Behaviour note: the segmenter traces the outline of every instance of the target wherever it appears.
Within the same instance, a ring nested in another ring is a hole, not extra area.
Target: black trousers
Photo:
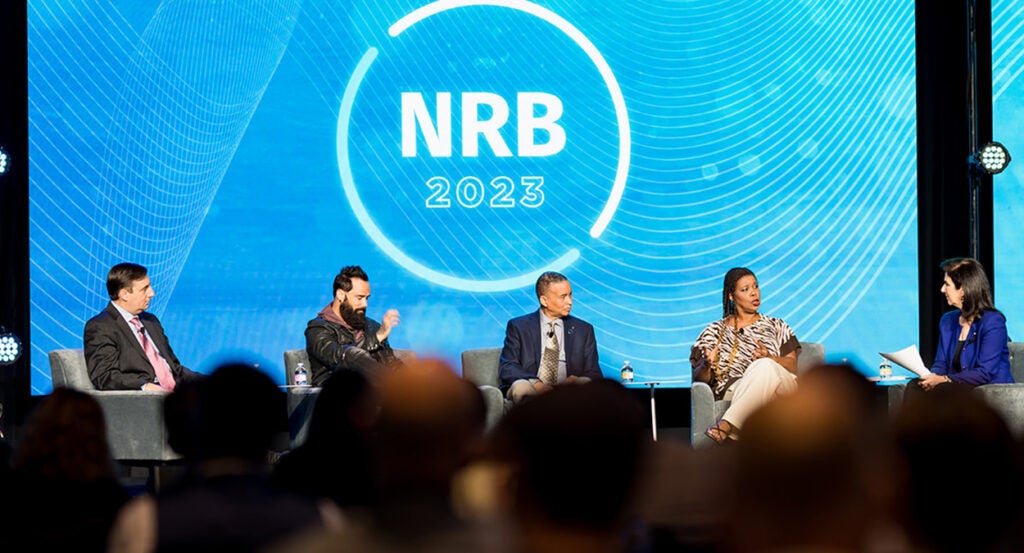
[[[919,399],[925,394],[940,392],[940,393],[950,391],[954,388],[964,391],[969,391],[975,387],[971,385],[955,382],[945,382],[938,385],[932,390],[928,391],[924,390],[920,385],[920,379],[912,379],[907,385],[904,393],[903,400],[904,405]]]

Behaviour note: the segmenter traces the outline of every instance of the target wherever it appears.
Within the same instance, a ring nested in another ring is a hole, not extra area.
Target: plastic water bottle
[[[630,363],[627,359],[624,363],[621,369],[621,379],[623,383],[629,383],[633,382],[634,376],[634,370],[630,364]]]
[[[879,366],[879,377],[882,379],[888,379],[892,377],[892,365],[888,359],[883,358]]]
[[[302,362],[298,362],[296,366],[294,373],[294,384],[297,386],[307,386],[308,384],[307,371]]]

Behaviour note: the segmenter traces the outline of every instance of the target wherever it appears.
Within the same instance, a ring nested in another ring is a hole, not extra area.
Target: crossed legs
[[[750,414],[775,397],[795,391],[797,386],[796,376],[778,363],[768,358],[754,360],[748,367],[741,378],[732,387],[731,404],[719,422],[707,430],[706,434],[717,443],[721,444],[730,439],[736,439],[738,431]]]

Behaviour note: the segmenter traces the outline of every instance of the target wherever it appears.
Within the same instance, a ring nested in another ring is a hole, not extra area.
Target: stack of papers
[[[926,367],[915,344],[895,352],[889,353],[880,353],[881,356],[914,373],[919,377],[924,377],[931,374],[930,370]]]

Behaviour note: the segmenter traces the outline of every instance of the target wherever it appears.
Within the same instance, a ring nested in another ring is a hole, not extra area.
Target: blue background
[[[1020,292],[1024,283],[1024,246],[1019,239],[1021,224],[1024,219],[1024,188],[1024,135],[1020,132],[1024,127],[1024,5],[1010,0],[992,0],[993,30],[992,74],[993,84],[993,137],[1007,148],[1014,159],[1003,173],[993,176],[994,251],[995,259],[994,283],[996,306],[1007,315],[1007,325],[1010,338],[1016,341],[1024,340],[1024,319],[1019,314],[1024,313],[1024,296]]]
[[[764,313],[786,319],[801,340],[823,342],[830,357],[877,365],[878,355],[918,341],[914,2],[666,1],[625,2],[545,1],[535,3],[577,28],[599,50],[621,88],[629,118],[630,164],[624,193],[609,226],[596,238],[588,233],[612,191],[621,138],[609,89],[580,47],[551,24],[511,7],[468,5],[425,18],[394,38],[386,29],[425,2],[246,2],[29,0],[29,57],[32,388],[38,394],[51,389],[47,351],[80,346],[84,322],[105,306],[105,272],[125,259],[147,265],[157,294],[150,309],[162,319],[179,359],[202,372],[227,355],[249,351],[280,382],[283,350],[304,347],[304,326],[331,297],[331,279],[342,265],[359,264],[369,273],[373,292],[368,314],[377,319],[392,306],[403,314],[391,344],[454,361],[463,349],[501,345],[506,320],[536,308],[532,285],[497,292],[423,278],[371,239],[342,189],[337,136],[343,96],[359,63],[372,47],[378,54],[354,93],[347,144],[355,189],[373,223],[414,263],[453,278],[486,281],[536,274],[548,262],[575,248],[580,257],[563,270],[574,284],[574,314],[595,324],[603,370],[611,376],[629,358],[640,380],[655,378],[689,385],[688,349],[704,325],[721,316],[721,278],[733,266],[748,266],[761,278]],[[494,92],[510,103],[513,115],[501,134],[515,153],[515,97],[517,92],[546,92],[562,99],[566,147],[552,157],[496,157],[483,141],[478,158],[461,156],[459,96],[464,92]],[[440,175],[449,179],[544,176],[545,203],[540,207],[427,209],[427,178]],[[454,151],[450,158],[431,158],[421,138],[418,157],[402,158],[400,93],[417,91],[430,101],[440,90],[453,93]]]

